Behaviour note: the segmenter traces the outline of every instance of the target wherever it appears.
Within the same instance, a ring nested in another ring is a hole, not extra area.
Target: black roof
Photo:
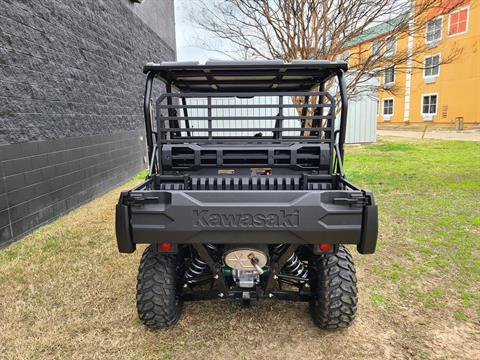
[[[247,91],[251,92],[274,91],[296,91],[309,90],[316,85],[332,77],[340,70],[347,71],[347,63],[343,61],[334,62],[323,60],[297,60],[290,63],[285,63],[281,60],[268,60],[266,61],[207,61],[204,65],[197,62],[175,62],[149,63],[144,66],[144,73],[154,72],[156,76],[166,83],[170,83],[182,92],[242,92]]]

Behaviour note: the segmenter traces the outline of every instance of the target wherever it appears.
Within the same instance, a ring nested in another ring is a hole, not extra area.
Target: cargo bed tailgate
[[[143,190],[122,193],[117,209],[117,237],[120,251],[127,252],[134,251],[136,243],[156,243],[160,242],[183,243],[305,243],[309,244],[326,243],[359,244],[367,236],[376,238],[377,224],[376,207],[370,194],[363,191],[344,191],[340,190],[318,191],[170,191]],[[374,234],[365,234],[374,231]]]

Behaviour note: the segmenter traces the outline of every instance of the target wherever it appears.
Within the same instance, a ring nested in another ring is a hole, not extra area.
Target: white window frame
[[[376,40],[372,42],[371,49],[371,56],[375,59],[377,59],[381,57],[382,53],[383,42],[380,40]],[[374,50],[374,44],[375,44],[377,43],[379,44],[378,51],[376,52],[372,51]]]
[[[382,117],[384,120],[385,121],[389,121],[394,115],[394,109],[395,101],[394,97],[391,97],[387,98],[382,98]],[[387,100],[392,100],[392,113],[390,114],[385,114],[385,101]]]
[[[447,34],[449,38],[464,34],[468,32],[469,26],[470,11],[470,7],[469,5],[467,6],[461,7],[452,12],[453,13],[448,14],[448,25]],[[450,34],[450,29],[451,15],[452,15],[457,12],[459,12],[466,9],[467,9],[466,29],[465,31],[460,33]]]
[[[423,78],[426,79],[432,79],[436,78],[441,75],[440,74],[441,68],[440,70],[441,58],[441,53],[436,53],[434,54],[425,56],[424,59],[424,63]],[[426,69],[427,71],[426,63],[426,59],[436,57],[434,56],[438,56],[439,57],[438,74],[434,75],[426,75]]]
[[[424,120],[432,121],[434,116],[436,116],[438,114],[439,102],[439,97],[438,92],[436,93],[427,93],[421,94],[421,99],[420,103],[421,107],[420,112]],[[436,109],[435,113],[425,113],[423,112],[424,104],[424,98],[428,96],[428,97],[432,96],[436,96],[436,105],[435,109]]]
[[[394,56],[397,50],[397,39],[395,35],[393,35],[386,38],[384,43],[385,45],[384,55],[386,58],[390,58]],[[393,39],[394,41],[394,42],[392,49],[392,53],[388,52],[388,41],[390,40]]]
[[[395,84],[395,66],[393,65],[385,68],[384,67],[383,74],[383,82],[384,86],[388,86],[387,87]],[[387,83],[386,80],[386,70],[390,69],[393,68],[393,81]]]
[[[428,45],[432,45],[437,43],[441,41],[443,37],[443,30],[444,32],[443,25],[443,16],[440,15],[428,21],[426,25],[425,26],[425,43]],[[441,22],[440,31],[440,37],[441,38],[429,41],[428,41],[427,37],[428,33],[428,23],[437,19],[441,19],[440,24]]]

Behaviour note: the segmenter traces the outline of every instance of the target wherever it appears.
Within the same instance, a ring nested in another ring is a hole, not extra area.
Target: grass
[[[403,298],[430,308],[448,307],[453,315],[456,311],[469,313],[470,316],[480,316],[480,301],[478,285],[480,281],[480,237],[478,197],[480,193],[480,143],[475,142],[443,141],[411,142],[386,142],[358,147],[347,158],[346,165],[352,181],[370,188],[376,195],[381,208],[381,233],[386,226],[391,238],[386,239],[382,236],[378,247],[386,262],[370,268],[372,273],[387,282],[404,289]],[[476,301],[463,302],[464,293]],[[386,299],[387,304],[396,299]]]
[[[377,253],[371,256],[355,255],[360,291],[359,313],[355,325],[344,331],[331,333],[317,330],[311,321],[305,304],[262,300],[256,308],[243,309],[227,301],[212,301],[186,304],[182,320],[175,328],[160,332],[148,331],[138,322],[135,311],[135,280],[141,249],[131,256],[117,253],[114,235],[114,206],[120,189],[116,189],[44,227],[0,252],[0,359],[97,359],[243,358],[269,357],[275,358],[365,358],[369,359],[402,358],[452,358],[475,359],[480,351],[480,206],[480,142],[383,140],[376,144],[348,147],[345,168],[352,181],[373,191],[380,208],[380,234]],[[121,189],[130,188],[146,176],[142,172]]]
[[[143,181],[146,177],[148,174],[148,170],[143,170],[145,171],[140,172],[134,176],[131,180],[133,181],[137,180],[139,181]]]

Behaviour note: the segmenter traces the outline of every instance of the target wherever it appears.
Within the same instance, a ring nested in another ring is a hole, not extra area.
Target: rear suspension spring
[[[184,275],[186,279],[190,280],[203,274],[207,266],[206,262],[204,262],[196,252],[192,255],[192,261],[189,267],[185,272],[185,275]]]
[[[306,280],[308,279],[308,270],[295,253],[293,253],[286,262],[283,268],[286,274],[291,275],[302,278]],[[273,253],[278,256],[279,256],[286,250],[287,246],[286,244],[278,244],[273,247]]]
[[[294,275],[294,276],[302,278],[306,280],[308,279],[308,270],[295,253],[293,253],[291,257],[287,260],[284,268],[287,274]]]
[[[185,272],[184,277],[188,280],[190,281],[197,277],[201,276],[205,271],[207,268],[207,264],[199,255],[195,250],[193,253],[192,251],[192,259],[191,263],[189,267]],[[209,250],[213,251],[217,251],[217,247],[215,245],[211,244],[206,244],[206,246]]]

